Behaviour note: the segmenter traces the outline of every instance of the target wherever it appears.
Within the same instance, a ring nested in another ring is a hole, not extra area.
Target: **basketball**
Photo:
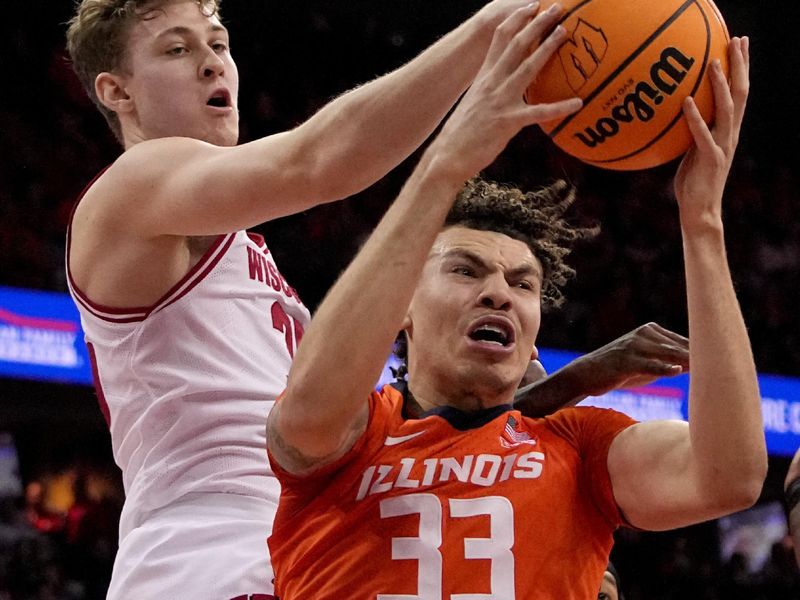
[[[526,92],[526,100],[531,104],[552,102],[574,96],[582,97],[584,105],[580,111],[565,118],[542,124],[542,129],[565,152],[595,166],[617,170],[639,170],[663,164],[683,154],[691,145],[692,137],[682,113],[682,102],[688,96],[693,96],[704,119],[708,122],[713,118],[714,104],[711,82],[707,72],[713,59],[720,59],[724,74],[728,72],[727,47],[730,38],[721,15],[711,0],[561,0],[565,10],[561,22],[567,33],[567,39]],[[546,10],[555,0],[541,0],[541,10]]]

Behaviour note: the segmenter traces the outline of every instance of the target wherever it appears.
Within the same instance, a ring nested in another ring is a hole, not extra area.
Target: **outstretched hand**
[[[557,24],[563,9],[557,4],[538,14],[538,1],[515,11],[496,28],[492,42],[480,71],[433,143],[438,155],[451,171],[468,178],[474,175],[494,160],[513,136],[525,126],[561,118],[578,110],[582,105],[580,98],[572,98],[552,103],[529,105],[524,100],[525,91],[566,38],[565,28]]]
[[[655,323],[647,323],[631,331],[600,348],[578,358],[551,375],[546,377],[538,366],[530,370],[528,382],[535,381],[519,390],[514,403],[526,416],[537,417],[552,413],[561,408],[574,405],[589,396],[599,396],[616,389],[644,386],[662,377],[675,376],[689,371],[689,340]],[[536,382],[537,374],[542,375]]]
[[[710,72],[715,104],[714,124],[712,128],[706,125],[693,99],[688,96],[684,102],[683,110],[695,143],[687,153],[681,163],[675,178],[675,192],[680,207],[681,223],[685,227],[720,223],[722,195],[737,145],[749,90],[749,38],[731,38],[728,50],[729,54],[731,82],[727,82],[718,59],[711,63]]]
[[[575,368],[580,367],[584,393],[588,396],[598,396],[617,389],[643,386],[663,377],[675,376],[689,371],[689,339],[652,322],[640,326],[606,345],[575,360]]]
[[[532,5],[531,0],[491,0],[479,10],[477,16],[493,31],[506,19],[518,10],[531,10],[534,14],[536,11],[536,7]]]

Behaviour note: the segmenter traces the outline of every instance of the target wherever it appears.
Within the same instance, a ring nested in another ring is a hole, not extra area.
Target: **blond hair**
[[[152,18],[151,14],[171,0],[81,0],[77,5],[75,14],[68,24],[67,39],[67,49],[72,61],[73,68],[89,96],[108,122],[109,126],[119,141],[123,141],[120,123],[116,113],[108,108],[100,102],[95,90],[95,80],[98,74],[105,72],[119,72],[125,65],[128,38],[132,25],[139,20]],[[211,16],[219,13],[220,0],[195,0],[206,15]]]

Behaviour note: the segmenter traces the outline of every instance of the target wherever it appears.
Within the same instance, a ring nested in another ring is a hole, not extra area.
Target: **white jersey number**
[[[419,515],[419,537],[408,537],[392,538],[392,560],[414,559],[418,560],[418,595],[379,594],[376,600],[442,600],[443,559],[439,549],[442,543],[442,507],[438,497],[432,494],[419,493],[385,499],[380,502],[381,519],[407,515]],[[514,543],[513,506],[506,497],[490,496],[473,499],[449,499],[449,510],[452,518],[462,518],[488,515],[490,519],[490,538],[465,538],[464,543],[465,559],[487,559],[491,561],[490,573],[491,585],[489,594],[452,594],[449,600],[515,600],[514,573],[514,557],[511,549]]]

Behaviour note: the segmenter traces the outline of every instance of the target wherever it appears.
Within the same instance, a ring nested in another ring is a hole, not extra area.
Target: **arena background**
[[[116,542],[116,517],[121,500],[120,477],[111,457],[109,439],[91,388],[0,378],[0,456],[17,450],[21,490],[5,492],[0,511],[0,598],[102,598]],[[63,260],[65,226],[72,203],[86,182],[120,153],[117,144],[73,76],[63,53],[63,36],[73,3],[63,0],[34,0],[6,3],[0,38],[0,285],[65,292]],[[726,231],[733,274],[751,336],[759,372],[800,376],[800,318],[795,304],[800,290],[800,223],[795,214],[797,203],[800,82],[795,74],[800,58],[795,32],[800,24],[800,5],[787,0],[760,2],[718,1],[732,35],[751,36],[752,84],[748,113],[726,199]],[[546,315],[539,345],[583,351],[597,347],[650,319],[685,334],[686,326],[680,238],[670,179],[677,164],[635,173],[616,173],[585,166],[557,151],[536,127],[521,133],[485,175],[527,186],[561,176],[578,185],[580,199],[573,212],[576,221],[601,223],[601,237],[579,249],[571,261],[580,274],[568,287],[565,308]],[[242,141],[281,131],[300,123],[333,96],[400,65],[483,5],[475,0],[356,0],[334,1],[274,0],[226,0],[223,13],[241,75]],[[785,542],[776,545],[764,565],[753,572],[720,554],[724,528],[714,522],[671,533],[620,532],[614,554],[629,600],[681,598],[800,598],[798,575]],[[383,212],[417,159],[417,154],[383,180],[352,199],[260,226],[285,276],[313,309]],[[760,505],[768,513],[779,498],[788,458],[774,456]]]

